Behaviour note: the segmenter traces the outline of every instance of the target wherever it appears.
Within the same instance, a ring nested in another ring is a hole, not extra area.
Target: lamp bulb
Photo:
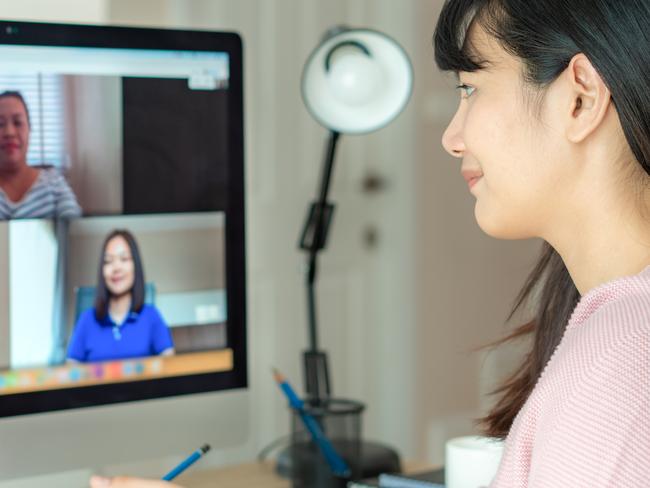
[[[328,82],[334,96],[344,103],[350,105],[362,105],[372,100],[379,90],[383,82],[381,69],[373,59],[364,53],[348,53],[344,55],[337,56],[332,64],[328,73]]]

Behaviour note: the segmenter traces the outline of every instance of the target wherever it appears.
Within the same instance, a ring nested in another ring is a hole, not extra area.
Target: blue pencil
[[[168,473],[162,479],[166,481],[171,481],[179,475],[210,450],[210,446],[206,444],[195,451],[186,459]]]
[[[275,380],[288,398],[290,406],[298,411],[302,421],[309,432],[314,442],[320,450],[334,474],[341,477],[348,477],[350,474],[350,470],[347,464],[344,460],[336,451],[327,437],[326,437],[315,418],[309,414],[304,409],[304,402],[301,400],[281,373],[274,369],[273,372]]]

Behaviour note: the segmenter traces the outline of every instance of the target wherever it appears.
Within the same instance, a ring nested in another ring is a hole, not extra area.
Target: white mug
[[[446,443],[445,456],[445,488],[479,488],[488,487],[496,473],[501,459],[503,448],[503,442],[497,439],[478,436],[467,436],[451,439]]]

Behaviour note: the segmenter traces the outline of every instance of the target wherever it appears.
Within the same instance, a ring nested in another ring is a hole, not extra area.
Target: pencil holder
[[[361,416],[365,406],[357,401],[341,399],[326,399],[316,404],[307,400],[304,404],[304,412],[313,417],[336,454],[345,461],[349,469],[348,476],[337,476],[323,453],[323,444],[314,439],[300,412],[291,408],[291,432],[292,442],[289,450],[291,457],[291,478],[293,488],[345,488],[349,480],[359,479],[361,472]]]

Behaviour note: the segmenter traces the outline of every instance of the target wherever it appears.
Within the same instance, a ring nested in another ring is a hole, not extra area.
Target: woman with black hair
[[[503,340],[530,336],[531,349],[516,372],[496,391],[501,397],[483,421],[486,435],[505,439],[504,455],[491,488],[610,487],[650,487],[650,48],[650,2],[635,0],[448,0],[443,8],[434,37],[436,62],[441,69],[457,73],[461,102],[442,139],[447,152],[462,160],[461,169],[475,200],[475,219],[486,234],[503,239],[542,238],[545,242],[542,256],[517,299],[513,312],[526,304],[534,311],[529,321]]]
[[[98,273],[98,282],[94,307],[83,312],[77,321],[68,349],[68,360],[82,362],[90,362],[159,355],[170,355],[175,353],[170,331],[157,309],[153,305],[145,304],[145,286],[143,269],[137,244],[132,234],[125,230],[115,230],[108,235],[103,244]]]

